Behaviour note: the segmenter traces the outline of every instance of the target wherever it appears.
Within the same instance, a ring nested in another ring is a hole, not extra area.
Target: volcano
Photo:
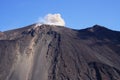
[[[71,29],[66,27],[51,25],[46,25],[44,24],[42,25],[33,24],[22,28],[1,32],[0,33],[0,80],[120,80],[120,32],[118,31],[114,31],[99,25],[95,25],[92,27],[84,29],[79,30]]]

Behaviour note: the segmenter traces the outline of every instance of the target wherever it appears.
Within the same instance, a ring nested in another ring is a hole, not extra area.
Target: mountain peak
[[[21,28],[0,33],[0,80],[120,80],[120,32],[116,32],[103,27],[98,25],[94,25],[93,27],[82,30],[74,30],[69,28],[52,25],[44,25],[46,24],[40,25],[33,24],[28,26]],[[90,31],[94,31],[95,32],[90,32]]]
[[[97,25],[95,25],[92,27],[88,28],[87,27],[88,31],[93,32],[106,30],[110,30],[106,28],[107,27],[102,26],[95,24]]]

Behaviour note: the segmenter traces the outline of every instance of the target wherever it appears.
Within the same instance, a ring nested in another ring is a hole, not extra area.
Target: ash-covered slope
[[[19,29],[4,32],[0,32],[0,80],[120,80],[120,32],[110,30],[106,28],[96,25],[90,28],[79,30],[73,30],[68,28],[57,26],[44,25],[38,26],[35,24]]]

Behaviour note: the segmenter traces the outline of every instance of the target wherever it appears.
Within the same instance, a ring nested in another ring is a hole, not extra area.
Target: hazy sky
[[[46,15],[51,13],[52,14],[57,13],[61,14],[62,18],[64,18],[65,22],[66,22],[66,26],[72,28],[76,29],[80,29],[92,26],[96,24],[98,24],[107,27],[111,29],[118,30],[120,31],[120,0],[0,0],[0,31],[2,31],[16,28],[21,27],[32,24],[33,23],[37,22],[40,17],[44,17]]]

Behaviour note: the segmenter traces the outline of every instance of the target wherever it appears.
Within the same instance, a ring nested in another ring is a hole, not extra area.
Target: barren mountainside
[[[104,27],[98,25],[94,25],[93,27],[88,28],[79,30],[71,29],[65,27],[52,25],[40,25],[34,24],[21,28],[7,31],[3,32],[0,32],[0,80],[120,80],[120,32],[118,31],[113,31]]]

